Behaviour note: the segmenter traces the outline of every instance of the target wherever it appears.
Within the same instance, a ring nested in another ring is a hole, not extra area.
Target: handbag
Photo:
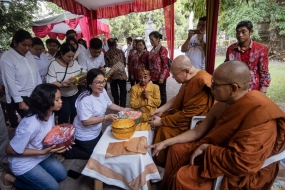
[[[167,57],[168,59],[167,66],[168,64],[168,68],[169,70],[172,64],[172,60]],[[159,51],[159,54],[162,60],[161,51],[162,46]]]

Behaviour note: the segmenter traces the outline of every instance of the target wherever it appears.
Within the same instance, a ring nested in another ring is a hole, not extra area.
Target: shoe
[[[152,183],[156,183],[161,181],[163,179],[164,175],[164,173],[165,169],[159,166],[157,166],[158,171],[161,178],[162,179],[155,179],[151,180]]]
[[[0,177],[0,189],[3,190],[12,190],[13,186],[10,182],[6,182],[5,179],[5,174],[6,176],[7,172],[3,171]]]

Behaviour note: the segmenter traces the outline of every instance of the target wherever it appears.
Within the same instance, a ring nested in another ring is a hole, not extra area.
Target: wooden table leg
[[[94,179],[94,190],[103,190],[103,182],[97,179]]]
[[[148,190],[151,190],[151,186],[150,181],[151,180],[147,181],[147,184]]]

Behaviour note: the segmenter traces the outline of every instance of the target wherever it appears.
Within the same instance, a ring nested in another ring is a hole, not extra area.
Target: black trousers
[[[113,96],[114,102],[115,104],[120,106],[122,107],[126,107],[126,98],[127,94],[126,85],[126,80],[112,80],[112,82],[110,83],[112,98]],[[120,95],[119,93],[120,90]]]
[[[158,85],[160,90],[161,102],[160,106],[159,107],[163,106],[167,101],[166,85],[167,80],[166,78],[162,84],[157,83],[159,82],[157,81],[152,81],[154,85],[155,84]]]
[[[131,87],[135,85],[135,79],[134,81],[131,77],[131,72],[129,70],[128,75],[129,73],[128,78],[128,79],[130,83]]]
[[[27,112],[26,110],[19,109],[19,107],[18,103],[15,103],[13,99],[14,98],[10,98],[12,99],[11,103],[9,103],[6,105],[6,109],[9,120],[12,127],[17,127],[18,125],[18,118],[15,112],[15,109],[21,117],[22,118],[24,118],[26,116]],[[26,96],[22,96],[23,102],[25,102],[28,107],[30,106],[29,99],[30,98]]]
[[[93,151],[95,147],[99,141],[102,135],[102,131],[101,131],[98,137],[92,140],[86,141],[82,141],[75,139],[75,143],[70,150],[64,152],[63,156],[67,159],[82,159],[87,160],[90,158]]]
[[[61,97],[62,101],[62,107],[58,112],[58,124],[67,123],[73,123],[73,121],[75,117],[77,114],[76,107],[75,109],[75,104],[76,100],[80,93],[79,90],[75,95],[68,97]]]

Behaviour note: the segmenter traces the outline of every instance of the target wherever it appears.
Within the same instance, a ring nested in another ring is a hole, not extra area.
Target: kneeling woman
[[[129,111],[133,109],[129,108],[123,108],[119,106],[114,104],[110,99],[104,87],[106,83],[104,79],[104,74],[101,70],[97,69],[90,69],[87,74],[87,90],[80,94],[76,101],[77,116],[75,118],[73,123],[76,129],[75,136],[75,145],[73,145],[71,150],[65,152],[64,154],[65,158],[70,159],[89,159],[92,153],[94,148],[102,135],[102,125],[106,120],[113,121],[117,119],[116,114],[111,114],[105,115],[106,109],[117,111]]]
[[[8,154],[8,159],[11,171],[17,177],[15,177],[10,174],[4,174],[2,178],[1,185],[8,185],[12,183],[15,187],[26,190],[39,189],[48,189],[59,190],[59,183],[65,179],[67,175],[66,168],[50,153],[61,153],[65,151],[67,147],[56,148],[52,147],[43,149],[43,145],[42,142],[44,138],[51,130],[55,124],[53,111],[58,111],[62,106],[61,95],[58,87],[52,84],[41,84],[34,89],[30,97],[30,107],[27,116],[23,118],[16,130],[15,135],[8,145],[6,151]]]

